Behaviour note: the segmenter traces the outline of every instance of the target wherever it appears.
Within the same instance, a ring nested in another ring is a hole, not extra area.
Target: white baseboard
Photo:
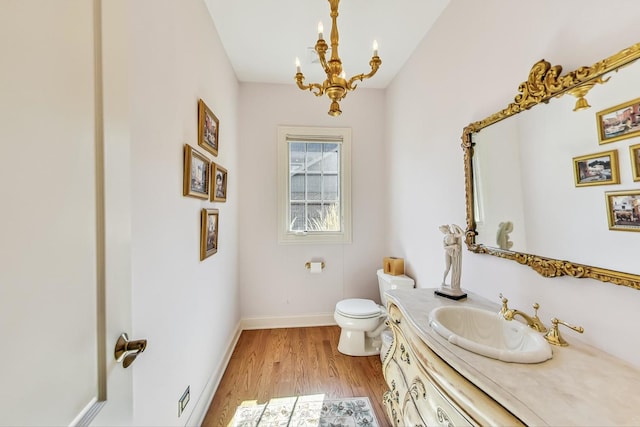
[[[333,315],[333,313],[319,313],[319,314],[295,316],[279,316],[263,317],[245,318],[241,319],[241,326],[243,330],[265,329],[278,328],[289,328],[302,327],[321,326],[336,325]]]
[[[201,426],[218,387],[242,332],[241,320],[236,327],[235,333],[228,344],[225,354],[218,367],[213,373],[209,379],[184,427],[197,427]]]

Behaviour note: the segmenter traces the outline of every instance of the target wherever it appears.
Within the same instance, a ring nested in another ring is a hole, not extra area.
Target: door
[[[0,338],[2,345],[0,360],[0,425],[22,426],[87,424],[95,416],[94,424],[131,425],[132,408],[132,368],[125,370],[113,360],[113,348],[120,332],[131,332],[130,223],[127,119],[126,92],[102,90],[105,85],[120,83],[127,70],[126,52],[117,52],[125,42],[122,26],[126,19],[124,0],[55,0],[4,0],[0,2],[0,49],[2,56],[0,79]]]

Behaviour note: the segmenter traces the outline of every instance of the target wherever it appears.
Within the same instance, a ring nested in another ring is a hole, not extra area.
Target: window
[[[279,243],[351,243],[350,160],[351,130],[347,128],[278,127],[278,199]]]

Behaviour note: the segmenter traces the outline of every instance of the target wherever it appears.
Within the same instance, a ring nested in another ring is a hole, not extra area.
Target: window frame
[[[283,126],[278,126],[277,157],[278,179],[277,185],[278,197],[278,243],[283,244],[321,244],[352,243],[351,181],[351,128],[334,128]],[[289,139],[299,139],[303,141],[310,142],[318,141],[336,143],[340,145],[340,163],[339,167],[340,203],[342,222],[342,231],[313,231],[301,232],[289,231],[290,201],[290,158]]]

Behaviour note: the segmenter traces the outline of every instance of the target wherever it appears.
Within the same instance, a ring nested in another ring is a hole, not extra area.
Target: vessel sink
[[[552,357],[551,347],[542,335],[520,322],[514,320],[508,321],[495,312],[468,306],[442,306],[431,311],[429,318],[429,324],[437,333],[453,344],[472,352],[491,358],[507,362],[524,363],[539,363],[547,360]]]

